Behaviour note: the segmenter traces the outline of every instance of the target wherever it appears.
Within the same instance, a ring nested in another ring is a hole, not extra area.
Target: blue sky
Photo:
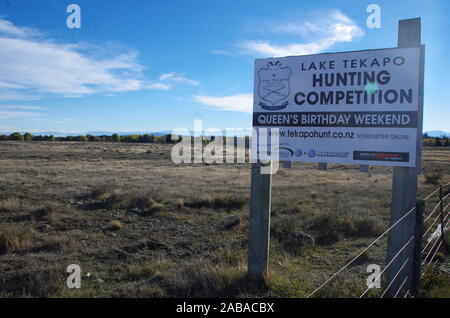
[[[309,54],[393,47],[397,45],[397,26],[400,19],[422,17],[422,40],[426,47],[424,130],[450,130],[447,93],[450,87],[450,79],[447,75],[450,65],[450,44],[448,40],[450,1],[443,0],[417,1],[248,1],[210,1],[78,0],[0,0],[0,132],[23,131],[39,132],[44,131],[77,132],[95,131],[162,131],[180,127],[193,128],[193,119],[202,119],[204,127],[230,128],[251,126],[251,118],[254,59],[272,56]],[[66,6],[76,2],[81,8],[81,29],[69,29],[66,25]],[[366,8],[371,2],[381,6],[381,29],[369,29],[366,25],[367,13]]]

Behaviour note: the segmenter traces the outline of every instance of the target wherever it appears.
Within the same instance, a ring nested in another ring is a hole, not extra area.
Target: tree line
[[[160,136],[156,136],[152,134],[135,134],[122,136],[118,134],[96,136],[92,135],[65,136],[43,135],[34,135],[28,132],[23,134],[15,132],[9,135],[0,135],[0,140],[23,141],[65,141],[88,142],[117,142],[152,143],[175,143],[181,140],[181,136],[171,135],[173,134],[167,134]]]
[[[0,135],[0,140],[23,141],[67,141],[90,142],[120,142],[143,143],[176,143],[182,140],[182,136],[180,136],[169,134],[158,136],[151,134],[135,134],[122,136],[118,134],[94,136],[95,135],[85,135],[57,137],[52,135],[34,135],[28,132],[23,134],[15,132],[9,135]],[[449,146],[449,136],[431,137],[425,133],[423,136],[423,145],[431,147],[445,147]],[[215,138],[202,137],[203,143],[208,143]]]
[[[424,146],[435,147],[448,147],[449,145],[449,136],[446,136],[444,135],[440,137],[432,137],[427,135],[429,134],[425,133],[423,135],[423,144]]]

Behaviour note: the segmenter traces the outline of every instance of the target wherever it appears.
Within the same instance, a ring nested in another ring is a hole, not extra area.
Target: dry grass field
[[[370,174],[359,172],[357,166],[331,165],[328,171],[318,171],[313,164],[294,164],[293,169],[280,169],[273,179],[273,191],[270,262],[270,273],[267,284],[263,286],[249,282],[246,277],[248,220],[250,189],[250,164],[174,164],[171,160],[171,145],[157,144],[58,142],[6,142],[0,142],[0,297],[300,297],[305,297],[388,227],[392,168],[372,167]],[[372,263],[385,264],[386,241],[382,241],[357,261],[318,296],[358,296],[366,287],[366,265]],[[433,191],[438,184],[450,181],[450,148],[425,148],[424,153],[424,174],[420,176],[419,192],[422,197]],[[66,285],[68,264],[79,264],[82,270],[82,289],[68,289]],[[310,235],[315,242],[297,242],[295,234],[299,232]],[[449,291],[438,286],[440,293],[428,292],[427,296],[439,296]],[[441,262],[448,264],[448,256],[442,255]],[[447,274],[443,282],[449,283]]]

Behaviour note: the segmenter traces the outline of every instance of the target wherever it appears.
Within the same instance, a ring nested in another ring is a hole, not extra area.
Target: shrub
[[[442,175],[440,174],[431,174],[433,175],[429,175],[425,176],[425,183],[427,184],[438,185],[442,177]]]
[[[112,141],[116,142],[120,142],[121,140],[120,134],[119,136],[116,132],[115,134],[113,134],[111,138],[112,138]]]
[[[24,138],[19,132],[15,132],[11,134],[10,133],[9,139],[15,141],[23,141],[24,139]]]
[[[329,214],[324,214],[326,215],[321,215],[314,218],[310,228],[318,233],[317,238],[317,243],[319,244],[326,245],[334,243],[339,240],[339,222],[334,217]]]
[[[153,135],[149,134],[144,134],[142,137],[142,141],[145,143],[153,143],[155,139]]]
[[[24,140],[27,141],[32,141],[33,139],[33,138],[32,134],[31,134],[27,132],[23,135]]]
[[[349,217],[342,219],[340,226],[342,231],[344,235],[349,236],[354,236],[357,231],[355,223],[353,219]]]
[[[421,285],[418,297],[425,298],[431,297],[432,298],[445,298],[449,297],[450,293],[450,275],[443,273],[439,269],[436,265],[431,265],[423,274],[421,281]]]
[[[382,229],[381,225],[374,220],[372,219],[360,219],[362,220],[357,220],[355,223],[356,230],[355,234],[359,237],[368,237],[377,236],[381,234],[382,233]]]

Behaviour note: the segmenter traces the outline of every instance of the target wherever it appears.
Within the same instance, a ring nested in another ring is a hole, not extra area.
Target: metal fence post
[[[424,224],[423,226],[424,221],[425,201],[423,200],[417,200],[416,205],[416,216],[414,244],[413,261],[413,275],[411,291],[411,295],[417,296],[420,288],[421,267],[422,247],[422,239],[424,228]]]

